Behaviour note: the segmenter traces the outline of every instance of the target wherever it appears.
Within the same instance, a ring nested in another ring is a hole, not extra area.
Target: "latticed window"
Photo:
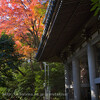
[[[89,75],[88,71],[89,73],[88,68],[86,61],[85,63],[81,63],[80,66],[80,76],[81,84],[88,84],[89,82]]]
[[[90,100],[91,96],[90,89],[89,80],[89,76],[88,63],[86,52],[85,52],[83,56],[81,56],[79,60],[80,60],[80,79],[81,93],[81,100]]]

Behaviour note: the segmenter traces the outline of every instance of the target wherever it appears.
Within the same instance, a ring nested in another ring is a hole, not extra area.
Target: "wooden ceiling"
[[[57,62],[62,61],[60,55],[62,51],[70,45],[71,45],[73,50],[74,50],[84,41],[81,36],[82,33],[84,28],[88,29],[87,30],[87,34],[90,34],[90,29],[92,29],[94,25],[95,23],[96,25],[96,20],[94,17],[92,23],[88,21],[90,20],[92,15],[93,15],[91,11],[90,13],[91,5],[91,4],[90,0],[63,0],[61,7],[57,16],[58,17],[53,18],[51,25],[48,31],[46,36],[46,40],[41,50],[37,53],[37,57],[36,57],[38,61],[44,61],[53,62]],[[55,17],[57,13],[54,13],[54,15]],[[89,23],[88,25],[86,24]]]

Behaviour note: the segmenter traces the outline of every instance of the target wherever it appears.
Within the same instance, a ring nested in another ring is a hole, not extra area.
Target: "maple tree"
[[[30,55],[32,52],[37,50],[40,40],[40,38],[41,38],[44,26],[41,22],[43,21],[43,17],[45,12],[46,6],[47,8],[47,3],[44,4],[40,4],[47,1],[48,0],[46,0],[1,0],[0,3],[0,30],[1,32],[4,31],[8,34],[12,34],[14,35],[14,39],[16,42],[16,50],[20,52],[19,53],[23,54],[27,56],[31,56]]]
[[[6,32],[6,34],[10,35],[12,34],[16,44],[15,49],[16,47],[16,51],[25,56],[25,58],[30,59],[31,65],[32,63],[32,59],[33,59],[39,45],[41,37],[43,32],[44,26],[42,23],[45,13],[47,6],[48,3],[46,2],[49,0],[1,0],[0,3],[0,32]]]

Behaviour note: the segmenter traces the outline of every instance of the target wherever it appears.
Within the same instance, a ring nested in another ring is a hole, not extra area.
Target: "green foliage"
[[[21,100],[25,99],[28,100],[29,97],[31,99],[33,95],[32,96],[28,96],[28,98],[26,94],[31,93],[29,94],[34,94],[34,74],[31,70],[30,68],[30,64],[24,62],[20,68],[20,70],[22,70],[25,75],[24,77],[21,73],[14,73],[14,76],[17,82],[17,87],[14,92],[14,94],[18,94],[18,98],[20,98],[20,100]]]
[[[3,34],[0,39],[0,66],[2,70],[2,72],[6,72],[11,69],[16,69],[21,62],[21,60],[19,60],[20,56],[19,54],[15,53],[15,51],[14,47],[15,43],[12,38],[12,37],[5,34]]]
[[[94,16],[95,16],[99,13],[100,9],[100,0],[91,0],[92,2],[92,6],[91,11],[95,11]]]
[[[13,100],[17,99],[18,100],[43,100],[44,95],[45,91],[44,92],[45,88],[44,85],[43,85],[45,81],[45,76],[44,69],[41,69],[40,67],[40,63],[38,63],[34,61],[30,62],[26,62],[26,61],[23,62],[18,58],[22,57],[17,53],[15,53],[14,45],[15,45],[14,41],[13,41],[12,37],[5,34],[2,34],[1,38],[0,39],[0,99],[3,100],[13,99]],[[50,63],[52,64],[48,64],[50,68],[50,81],[49,79],[50,85],[50,89],[51,93],[64,93],[64,68],[62,64],[54,63]],[[63,97],[51,96],[52,100],[62,100],[65,98]],[[33,72],[31,69],[31,63],[33,67]],[[48,77],[46,77],[47,81],[46,85],[47,83],[48,85]],[[43,94],[43,96],[40,95]],[[37,94],[39,95],[36,95]]]
[[[6,80],[3,82],[7,85],[5,87],[0,87],[1,88],[3,89],[1,90],[0,88],[0,94],[10,93],[12,94],[7,96],[3,95],[0,97],[5,100],[12,98],[13,100],[13,98],[17,98],[19,100],[43,100],[44,95],[45,91],[44,91],[45,89],[43,85],[45,81],[44,72],[44,70],[41,70],[39,66],[40,66],[39,63],[35,62],[33,62],[34,70],[33,72],[30,67],[30,63],[26,62],[24,62],[19,69],[26,75],[24,76],[20,73],[18,71],[14,71],[13,74],[11,70],[11,72],[12,80],[9,79],[8,81]],[[50,75],[49,79],[50,77],[49,83],[50,81],[50,89],[51,93],[64,93],[64,68],[62,64],[55,63],[51,63],[50,65],[49,63],[50,71]],[[64,100],[64,97],[62,96],[51,96],[52,100]],[[43,94],[43,96],[40,95]],[[48,81],[48,77],[47,80]],[[48,82],[46,83],[48,84]],[[37,94],[39,95],[36,95]]]
[[[17,68],[18,70],[18,66],[21,64],[21,60],[19,60],[19,56],[20,58],[19,54],[16,54],[15,51],[14,47],[15,43],[12,38],[12,37],[7,35],[3,33],[1,37],[0,38],[0,94],[1,94],[5,91],[6,91],[6,92],[10,90],[6,88],[12,87],[11,88],[13,89],[14,85],[13,87],[12,81],[14,81],[13,74],[13,73]],[[3,95],[0,95],[0,98],[2,98],[4,99],[5,97],[4,95],[4,98],[1,96]]]
[[[64,74],[64,68],[63,64],[57,63],[52,63],[48,66],[50,66],[50,83],[51,93],[60,93],[64,94],[65,92],[65,87]],[[54,99],[52,100],[65,100],[64,96],[50,96]]]

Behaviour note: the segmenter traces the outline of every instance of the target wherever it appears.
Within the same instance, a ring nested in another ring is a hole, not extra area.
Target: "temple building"
[[[39,48],[36,57],[37,61],[50,62],[60,62],[64,64],[65,68],[65,86],[66,100],[100,100],[100,17],[99,15],[95,16],[93,14],[95,13],[90,11],[91,7],[91,1],[89,0],[50,0],[49,3],[47,11],[45,17],[44,21],[45,27],[44,31]]]

